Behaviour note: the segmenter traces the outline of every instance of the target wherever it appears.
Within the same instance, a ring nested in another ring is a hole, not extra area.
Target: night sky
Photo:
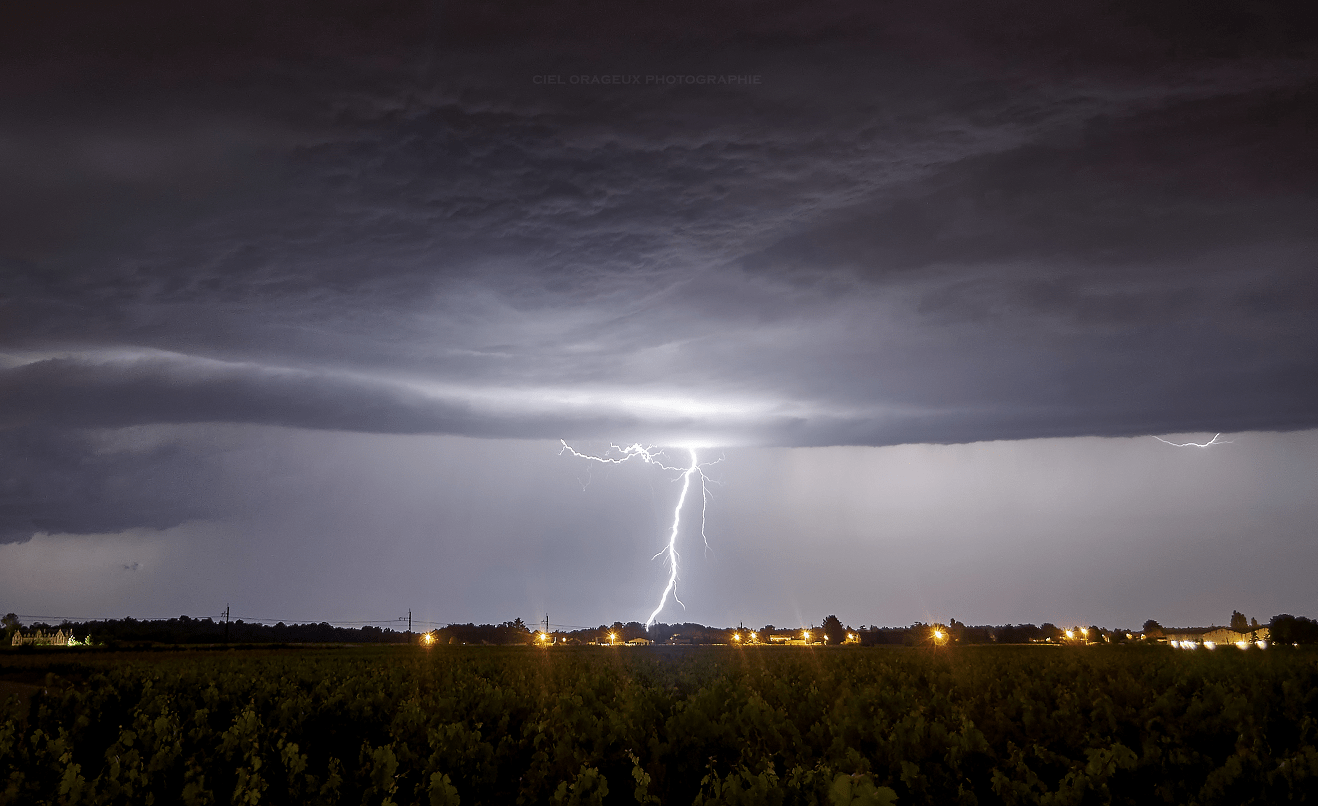
[[[736,2],[8,3],[0,11],[0,610],[42,617],[205,616],[344,621],[414,616],[435,623],[524,619],[584,626],[646,619],[668,578],[662,561],[681,474],[638,462],[608,467],[562,453],[560,439],[585,453],[641,442],[683,467],[694,445],[710,479],[704,546],[697,489],[682,512],[680,583],[659,620],[800,626],[834,612],[851,625],[957,618],[968,623],[1224,624],[1232,612],[1318,614],[1318,13],[1311,2],[807,3]]]

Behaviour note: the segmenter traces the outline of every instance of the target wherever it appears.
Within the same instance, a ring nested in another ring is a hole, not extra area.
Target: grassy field
[[[1297,650],[1172,651],[1164,647],[764,648],[606,648],[341,646],[120,652],[65,650],[0,653],[0,693],[8,697],[0,739],[0,803],[741,803],[1060,804],[1125,803],[1216,804],[1314,802],[1318,793],[1318,654]]]

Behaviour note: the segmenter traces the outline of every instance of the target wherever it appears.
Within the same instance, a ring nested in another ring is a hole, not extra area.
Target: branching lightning
[[[669,570],[668,581],[658,603],[645,622],[647,628],[654,624],[670,595],[680,606],[686,607],[677,595],[676,587],[679,576],[679,554],[676,547],[680,530],[682,510],[688,496],[693,476],[700,479],[702,497],[701,518],[701,536],[707,550],[709,546],[705,530],[705,518],[709,496],[708,484],[710,480],[703,470],[718,461],[704,464],[700,463],[695,449],[689,447],[690,463],[687,467],[671,466],[662,461],[663,451],[652,446],[644,447],[637,443],[626,447],[611,445],[610,450],[602,456],[580,453],[565,442],[561,441],[562,449],[575,457],[605,464],[620,464],[638,458],[644,463],[654,465],[666,471],[679,472],[682,485],[674,510],[666,547],[654,555],[653,559],[665,557]]]
[[[1226,444],[1231,444],[1233,441],[1220,439],[1222,435],[1218,432],[1212,439],[1202,443],[1192,442],[1176,443],[1155,435],[1155,439],[1166,444],[1176,447],[1188,447],[1207,448],[1215,445]]]

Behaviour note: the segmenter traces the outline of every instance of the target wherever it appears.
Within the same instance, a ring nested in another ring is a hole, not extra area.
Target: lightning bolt
[[[1202,443],[1192,442],[1178,443],[1156,436],[1153,437],[1163,443],[1176,447],[1188,447],[1207,448],[1215,445],[1226,444],[1232,444],[1232,441],[1220,439],[1222,433],[1217,433],[1211,440]]]
[[[666,547],[655,554],[652,560],[665,556],[669,571],[668,581],[655,608],[650,614],[646,622],[647,629],[654,624],[669,597],[686,609],[676,592],[680,556],[676,548],[681,525],[681,515],[689,493],[693,476],[700,479],[702,497],[701,518],[701,536],[707,550],[709,546],[705,528],[705,519],[709,497],[708,484],[710,480],[703,469],[719,461],[701,464],[695,448],[687,448],[691,462],[685,467],[667,465],[662,459],[664,453],[653,446],[646,447],[637,443],[624,447],[612,444],[603,457],[579,452],[561,440],[560,454],[566,452],[577,458],[607,464],[620,464],[636,459],[671,472],[679,472],[682,487],[673,511],[673,516]]]

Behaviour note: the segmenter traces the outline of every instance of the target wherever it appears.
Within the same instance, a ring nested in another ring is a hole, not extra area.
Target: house
[[[39,630],[34,633],[25,636],[19,631],[15,631],[11,642],[11,646],[40,645],[67,646],[72,634],[65,634],[62,629],[52,635],[48,635],[43,631]]]
[[[1268,628],[1263,626],[1243,632],[1224,627],[1213,626],[1198,628],[1164,628],[1162,632],[1168,644],[1180,648],[1191,648],[1201,646],[1212,649],[1218,646],[1233,645],[1247,649],[1251,644],[1261,647],[1266,646],[1270,633]]]
[[[626,641],[626,645],[631,646],[649,646],[653,644],[653,641],[649,639],[639,637]]]

